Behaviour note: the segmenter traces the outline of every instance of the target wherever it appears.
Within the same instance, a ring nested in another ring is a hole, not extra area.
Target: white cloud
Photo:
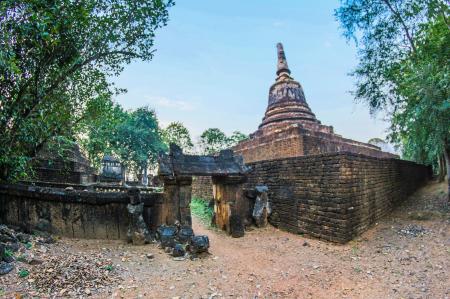
[[[175,100],[164,97],[153,97],[147,96],[146,99],[149,100],[150,104],[157,107],[175,109],[183,111],[193,111],[195,108],[193,104],[189,102],[181,100]]]

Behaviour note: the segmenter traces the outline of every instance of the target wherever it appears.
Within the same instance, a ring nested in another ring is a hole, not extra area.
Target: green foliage
[[[114,266],[112,265],[108,265],[104,266],[104,269],[108,271],[113,271],[114,270]]]
[[[220,129],[216,128],[211,128],[206,130],[201,134],[200,139],[200,145],[202,149],[202,151],[206,154],[213,154],[225,149],[228,147],[228,140],[225,134]]]
[[[437,158],[442,155],[443,151],[450,148],[450,99],[449,95],[450,87],[450,68],[448,62],[450,58],[450,31],[442,17],[434,21],[430,21],[417,35],[416,42],[416,51],[407,58],[401,62],[399,75],[396,79],[396,91],[405,100],[399,103],[392,116],[391,136],[392,140],[403,145],[404,156],[409,159],[430,164]]]
[[[450,41],[448,18],[449,10],[447,2],[440,0],[383,0],[379,1],[359,0],[345,0],[336,12],[336,16],[341,23],[346,37],[355,40],[358,47],[359,65],[353,73],[357,80],[355,98],[366,102],[373,113],[383,108],[391,119],[390,140],[401,147],[405,158],[424,163],[434,163],[446,152],[450,151],[450,136],[449,67],[448,68]]]
[[[228,139],[229,146],[231,147],[236,145],[240,142],[249,138],[248,135],[241,133],[243,132],[238,131],[234,131],[230,137]]]
[[[229,148],[236,145],[239,142],[248,138],[248,136],[238,131],[234,131],[230,137],[227,137],[226,134],[217,128],[211,128],[204,131],[200,137],[200,146],[204,154],[213,154],[217,153],[222,150]]]
[[[335,15],[340,22],[344,32],[344,36],[349,40],[354,40],[358,48],[359,63],[352,75],[357,79],[355,95],[356,99],[367,102],[372,112],[397,103],[401,98],[395,91],[395,86],[393,80],[397,74],[400,61],[404,59],[410,52],[415,50],[414,34],[427,22],[426,16],[434,13],[437,3],[443,3],[443,1],[435,0],[382,0],[378,1],[366,0],[341,0],[341,7],[336,10]]]
[[[181,122],[171,122],[163,131],[163,140],[168,147],[172,143],[173,143],[179,146],[183,151],[183,152],[187,153],[191,151],[193,147],[193,145],[189,131]]]
[[[201,220],[204,224],[210,225],[211,223],[214,212],[212,208],[209,207],[209,203],[206,200],[198,198],[192,198],[190,206],[191,210],[191,213]]]
[[[142,174],[144,170],[155,165],[159,153],[168,150],[162,139],[162,135],[155,112],[148,107],[142,107],[132,111],[125,111],[119,106],[113,104],[108,118],[100,120],[95,125],[90,127],[88,133],[88,138],[84,139],[82,144],[91,159],[99,164],[105,154],[118,156],[124,166],[138,175]]]
[[[23,245],[27,248],[25,249],[31,249],[32,247],[33,246],[31,242],[28,242]]]
[[[97,118],[85,126],[84,130],[86,133],[85,138],[80,138],[80,144],[86,152],[89,159],[95,168],[99,168],[104,155],[114,155],[115,153],[113,138],[118,126],[126,120],[128,116],[126,111],[123,110],[122,107],[112,102],[110,102],[103,105],[104,112],[102,116]]]
[[[10,249],[5,249],[4,254],[6,257],[10,257],[14,256],[13,250],[12,252]]]
[[[103,116],[105,106],[111,105],[111,98],[118,90],[106,79],[110,76],[118,75],[123,69],[124,65],[135,59],[150,60],[153,55],[153,43],[155,30],[165,25],[168,19],[167,9],[173,4],[172,0],[153,0],[145,1],[123,0],[82,0],[78,1],[64,0],[54,1],[32,0],[0,0],[0,145],[0,180],[12,180],[21,178],[28,173],[29,162],[44,145],[55,136],[63,136],[72,139],[80,135],[87,124]]]
[[[18,273],[18,276],[21,278],[25,278],[29,275],[29,271],[26,269],[20,269]]]

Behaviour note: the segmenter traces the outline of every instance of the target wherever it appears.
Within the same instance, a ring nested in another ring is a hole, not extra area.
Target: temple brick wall
[[[236,154],[242,155],[245,163],[250,163],[260,161],[277,159],[337,152],[350,152],[380,158],[394,158],[398,156],[385,152],[374,146],[344,138],[338,135],[311,131],[297,127],[292,127],[246,140],[241,142],[233,148]]]
[[[192,186],[192,197],[207,200],[213,199],[213,187],[212,178],[209,176],[195,176],[193,177]]]
[[[345,243],[364,231],[427,181],[430,175],[429,167],[406,161],[395,159],[383,159],[348,153],[334,153],[311,156],[299,157],[257,162],[248,164],[253,168],[246,186],[251,189],[257,184],[263,184],[269,187],[269,197],[274,209],[269,222],[282,229],[295,233],[302,233],[334,242]]]

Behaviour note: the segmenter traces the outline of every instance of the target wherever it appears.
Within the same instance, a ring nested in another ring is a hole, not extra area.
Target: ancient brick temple
[[[233,148],[235,153],[243,155],[245,163],[275,159],[344,151],[381,158],[388,158],[397,156],[381,151],[380,147],[344,138],[340,135],[334,133],[332,126],[322,125],[308,105],[301,84],[292,78],[281,42],[277,46],[278,53],[277,76],[275,83],[270,87],[268,105],[265,115],[257,131],[250,135],[250,139],[243,141]]]

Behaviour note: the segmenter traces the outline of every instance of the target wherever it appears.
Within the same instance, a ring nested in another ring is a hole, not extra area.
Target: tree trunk
[[[450,147],[448,143],[446,143],[445,146],[444,151],[444,155],[446,164],[447,180],[447,199],[450,204]]]
[[[122,185],[125,185],[126,183],[126,166],[124,165],[123,164],[121,169],[122,171]]]
[[[445,158],[444,155],[441,155],[438,159],[438,163],[439,167],[438,172],[438,182],[443,182],[445,178],[446,170],[445,166],[446,166]]]
[[[142,183],[145,186],[149,185],[148,184],[148,169],[147,165],[145,165],[143,174]]]

